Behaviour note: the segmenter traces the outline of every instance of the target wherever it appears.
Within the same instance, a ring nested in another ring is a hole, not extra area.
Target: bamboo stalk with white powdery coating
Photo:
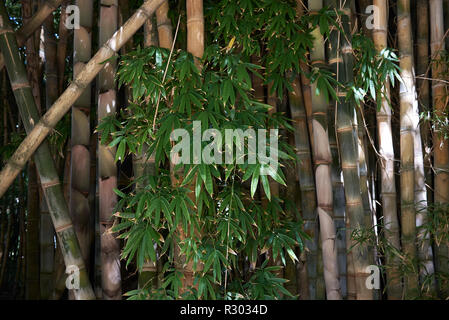
[[[418,287],[418,275],[416,261],[416,222],[415,199],[415,178],[414,149],[415,131],[414,126],[417,125],[416,117],[418,117],[417,110],[417,105],[414,78],[413,42],[410,9],[410,0],[397,0],[398,18],[398,37],[400,68],[400,74],[403,81],[400,83],[400,155],[401,163],[400,174],[401,196],[401,236],[402,248],[408,262],[414,269],[408,274],[404,275],[404,293],[406,298],[410,298],[416,296]]]
[[[313,118],[312,124],[313,130],[313,139],[314,143],[313,150],[315,169],[315,174],[317,201],[317,208],[320,224],[320,232],[322,245],[324,274],[326,289],[327,299],[332,300],[338,300],[342,299],[340,287],[336,245],[336,235],[335,224],[333,218],[333,198],[331,172],[331,167],[332,159],[329,142],[327,114],[327,103],[323,95],[312,94]],[[312,67],[325,66],[325,55],[324,40],[318,27],[312,33],[314,37],[313,48],[310,53],[310,58],[312,62]],[[323,6],[323,2],[320,0],[307,3],[312,14],[316,14]],[[312,92],[316,93],[316,83],[312,83]]]
[[[5,165],[0,174],[0,196],[1,198],[29,159],[46,137],[79,97],[86,87],[104,67],[102,63],[116,54],[120,49],[135,33],[154,12],[164,0],[150,0],[142,5],[130,19],[115,33],[113,37],[106,42],[95,55],[86,65],[70,85],[52,106],[36,124],[19,146],[13,155]]]
[[[35,159],[42,187],[56,232],[61,246],[66,266],[75,266],[80,271],[80,289],[74,289],[75,298],[79,300],[88,299],[95,299],[94,295],[81,254],[79,244],[68,211],[67,205],[65,201],[57,172],[47,143],[43,143],[36,151]],[[3,51],[6,65],[18,107],[27,133],[32,132],[34,123],[38,120],[37,109],[32,94],[30,85],[27,78],[25,68],[21,59],[14,33],[8,22],[9,19],[7,15],[4,3],[0,3],[0,46]]]

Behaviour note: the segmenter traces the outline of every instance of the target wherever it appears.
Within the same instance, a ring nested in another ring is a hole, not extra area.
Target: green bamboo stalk
[[[394,154],[391,124],[390,89],[390,85],[388,81],[384,84],[384,95],[380,109],[377,113],[377,129],[379,145],[381,180],[381,197],[384,229],[386,240],[395,250],[400,250],[398,212],[397,213],[396,194],[394,164]],[[388,13],[387,0],[374,0],[374,4],[378,10],[378,24],[375,24],[373,31],[373,37],[376,48],[379,52],[387,47]],[[402,295],[402,287],[399,274],[397,256],[386,251],[387,294],[389,299],[400,299]]]
[[[59,180],[49,148],[46,142],[36,152],[35,159],[42,187],[44,192],[55,229],[62,248],[66,266],[75,266],[79,269],[80,283],[80,288],[74,290],[76,299],[93,299],[94,295],[88,278],[84,263],[81,257],[79,246],[63,195]],[[26,130],[28,134],[34,129],[33,126],[39,119],[29,83],[26,74],[25,68],[22,62],[13,30],[9,24],[9,20],[4,3],[0,3],[0,46],[3,52],[7,69],[21,117]]]
[[[313,116],[313,155],[315,166],[315,174],[317,201],[317,208],[320,224],[320,231],[322,247],[322,252],[327,299],[334,300],[342,300],[339,278],[336,244],[336,236],[335,223],[333,219],[333,199],[331,169],[332,157],[330,149],[328,130],[327,111],[327,103],[322,95],[312,94]],[[314,37],[313,48],[310,53],[310,57],[313,66],[325,66],[325,55],[324,40],[321,35],[318,27],[312,33]],[[312,15],[324,7],[321,0],[307,3]],[[312,83],[312,92],[316,92],[316,83]]]
[[[352,103],[345,101],[346,92],[336,92],[340,100],[337,105],[336,114],[336,127],[344,184],[347,217],[349,220],[349,228],[351,235],[355,232],[365,229],[370,228],[366,223],[363,205],[361,196],[360,179],[358,169],[359,156],[354,131],[355,107]],[[331,31],[330,40],[329,61],[335,73],[338,69],[337,76],[337,80],[341,83],[346,86],[353,81],[353,56],[351,40],[351,21],[353,1],[345,1],[344,5],[340,0],[340,8],[343,13],[341,18],[344,34],[341,34],[335,29]],[[369,251],[366,243],[359,243],[351,237],[346,239],[347,243],[347,250],[351,250],[354,268],[354,274],[356,289],[356,300],[369,300],[373,299],[373,292],[366,285],[366,280],[370,274],[366,268],[374,263]],[[332,6],[336,8],[336,1],[334,0]],[[338,51],[341,43],[341,57]]]
[[[46,301],[49,297],[53,288],[54,255],[55,251],[54,244],[54,232],[47,204],[43,198],[41,204],[40,229],[40,242],[41,246],[40,255],[40,280],[41,298]],[[54,30],[53,15],[50,15],[44,22],[43,28],[44,34],[45,71],[45,98],[46,109],[50,108],[58,96],[58,91],[57,58],[57,43],[54,34]],[[60,157],[56,155],[58,161]]]

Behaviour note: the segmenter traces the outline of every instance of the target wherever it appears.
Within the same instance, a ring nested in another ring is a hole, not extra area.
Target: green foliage
[[[120,119],[106,117],[98,126],[103,142],[117,147],[117,159],[123,159],[128,154],[139,154],[147,145],[147,157],[154,153],[156,170],[154,175],[139,177],[133,184],[143,185],[127,195],[116,189],[120,199],[117,208],[117,215],[121,220],[113,229],[125,243],[122,254],[128,265],[134,260],[139,271],[147,260],[165,259],[166,263],[162,284],[163,292],[147,288],[129,293],[132,300],[150,296],[154,298],[162,294],[169,298],[179,298],[182,274],[174,268],[174,246],[178,245],[181,253],[197,270],[193,288],[184,293],[184,298],[222,298],[227,296],[227,286],[231,282],[244,280],[226,275],[244,272],[239,269],[240,260],[246,255],[252,264],[269,249],[285,264],[287,258],[297,260],[294,247],[301,246],[307,236],[302,230],[302,221],[295,221],[286,214],[282,200],[271,194],[267,176],[262,173],[265,169],[273,180],[285,185],[285,178],[280,166],[277,171],[261,163],[249,164],[247,159],[240,164],[235,151],[231,163],[221,164],[187,164],[175,166],[175,171],[179,176],[181,184],[177,187],[171,183],[170,172],[167,165],[172,145],[170,135],[174,129],[183,128],[192,134],[192,120],[201,121],[202,133],[209,128],[217,128],[224,137],[226,129],[257,129],[278,128],[291,129],[291,125],[282,114],[275,113],[269,117],[267,111],[270,107],[253,99],[251,77],[260,67],[241,60],[242,55],[212,45],[206,48],[201,71],[197,69],[193,56],[181,50],[175,51],[167,68],[169,52],[165,49],[155,48],[138,49],[122,59],[118,73],[119,85],[127,84],[132,90],[132,103],[120,113]],[[287,294],[281,285],[285,280],[274,277],[274,267],[264,267],[253,272],[250,282],[242,282],[240,294],[253,298],[280,297],[280,293]],[[293,150],[279,143],[279,159],[294,159]],[[266,207],[254,196],[260,183],[270,201]],[[251,181],[251,192],[243,187],[244,181]],[[179,239],[179,227],[184,230],[186,239]],[[159,102],[158,113],[155,115],[155,107]],[[164,70],[168,70],[164,82]],[[153,118],[157,121],[153,130]]]
[[[356,58],[354,69],[354,83],[349,85],[348,90],[347,99],[355,101],[357,105],[370,100],[375,102],[379,111],[381,107],[382,99],[387,98],[385,90],[383,88],[385,83],[389,81],[394,88],[396,80],[403,82],[399,74],[398,57],[391,48],[385,48],[379,53],[375,48],[372,40],[360,34],[355,34],[352,39],[353,50]],[[387,101],[390,104],[389,98]]]

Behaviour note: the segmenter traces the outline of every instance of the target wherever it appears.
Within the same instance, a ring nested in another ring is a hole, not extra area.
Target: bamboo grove
[[[0,3],[0,293],[0,299],[84,300],[209,299],[400,300],[449,298],[449,53],[449,0],[219,0],[7,0]],[[267,161],[277,154],[276,167]]]

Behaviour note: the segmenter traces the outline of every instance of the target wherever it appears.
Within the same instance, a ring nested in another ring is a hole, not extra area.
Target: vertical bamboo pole
[[[41,285],[40,283],[41,295],[41,299],[46,300],[49,298],[53,285],[54,255],[55,248],[54,245],[54,232],[49,211],[44,199],[41,202],[40,231],[40,240],[41,246],[40,257],[41,255],[40,263]],[[54,18],[51,14],[44,22],[43,28],[44,32],[45,73],[46,82],[45,83],[46,109],[50,108],[58,96],[57,59],[57,43],[54,34]]]
[[[291,115],[295,129],[294,133],[296,149],[296,154],[298,159],[297,166],[301,198],[302,216],[304,223],[304,231],[312,238],[305,243],[307,249],[305,267],[307,271],[308,289],[306,299],[316,299],[317,261],[317,246],[316,219],[316,191],[313,173],[313,169],[307,119],[300,80],[297,76],[292,84],[293,91],[289,92],[289,102]]]
[[[355,106],[350,103],[345,101],[346,92],[336,92],[341,99],[336,108],[336,126],[339,149],[344,182],[345,195],[347,218],[349,222],[348,226],[351,233],[371,227],[366,224],[361,194],[359,171],[358,147],[356,140],[354,131],[355,111]],[[343,13],[341,17],[342,25],[345,34],[340,34],[334,29],[331,34],[331,48],[329,57],[330,61],[335,61],[338,81],[346,86],[353,81],[353,55],[351,41],[351,22],[353,1],[345,1],[344,4],[340,0],[340,9]],[[353,261],[357,300],[369,300],[373,299],[373,292],[366,285],[366,280],[370,274],[366,268],[374,263],[369,251],[366,243],[358,243],[351,237],[347,237],[347,249],[352,251],[352,257]],[[341,59],[339,55],[338,48],[340,47],[339,40],[341,41]]]
[[[410,0],[401,0],[397,2],[398,16],[398,35],[401,76],[403,80],[400,87],[400,127],[401,169],[400,173],[401,189],[401,236],[403,251],[413,267],[413,271],[409,274],[405,275],[404,282],[404,292],[406,297],[410,297],[416,294],[418,286],[417,272],[415,272],[416,264],[416,227],[415,194],[415,166],[414,162],[415,128],[417,113],[417,105],[414,78],[413,42],[411,26],[410,5]]]
[[[144,27],[144,46],[147,47],[160,45],[162,47],[167,48],[171,48],[172,42],[168,42],[172,39],[171,30],[171,24],[168,18],[168,3],[164,2],[156,11],[157,19],[154,15],[145,22]],[[138,178],[144,175],[151,174],[155,174],[155,158],[151,155],[149,158],[146,152],[148,148],[145,144],[140,155],[134,155],[133,160],[134,177]],[[147,287],[149,282],[153,288],[157,286],[157,261],[145,261],[142,270],[139,275],[139,288]],[[158,40],[158,31],[164,43],[164,47]],[[142,186],[136,184],[136,188],[141,188]],[[159,23],[161,23],[161,27],[157,28]]]
[[[432,175],[431,136],[431,130],[429,122],[425,121],[421,123],[421,130],[417,126],[415,145],[415,156],[419,156],[418,139],[420,136],[422,143],[421,150],[424,150],[424,159],[422,168],[416,168],[415,173],[415,180],[422,182],[415,186],[422,186],[415,191],[415,201],[418,205],[416,215],[416,226],[418,227],[418,254],[421,270],[420,268],[421,282],[425,275],[434,275],[433,253],[430,241],[430,235],[426,234],[425,230],[419,229],[422,225],[427,224],[427,204],[432,202]],[[427,0],[418,0],[416,3],[417,19],[416,72],[418,76],[426,78],[429,64],[429,4]],[[418,100],[420,112],[430,112],[430,84],[428,80],[422,79],[417,79]],[[430,294],[435,293],[435,286],[431,284],[430,288]],[[426,202],[419,205],[420,198],[424,198],[426,195]],[[415,158],[415,167],[418,162]]]
[[[323,255],[324,276],[326,288],[327,299],[334,300],[338,300],[342,299],[341,294],[337,257],[335,224],[333,218],[333,199],[331,169],[332,158],[330,148],[328,131],[327,110],[327,104],[323,97],[313,94],[312,97],[313,115],[312,113],[313,120],[312,124],[313,130],[313,155],[315,166],[315,174],[317,201],[317,208],[320,224],[320,231]],[[325,53],[324,42],[318,27],[313,32],[314,39],[313,48],[310,54],[313,68],[325,65]],[[307,3],[312,14],[314,14],[322,8],[323,2],[320,0]],[[316,83],[312,83],[312,92],[316,92]]]
[[[434,130],[433,140],[434,144],[434,168],[435,172],[434,189],[434,200],[436,204],[447,206],[449,203],[449,142],[441,137],[439,130]],[[444,34],[443,4],[442,0],[429,0],[431,35],[431,53],[432,59],[437,60],[441,57],[443,50],[445,50]],[[447,112],[447,103],[446,105],[447,92],[445,84],[438,80],[444,77],[444,66],[440,63],[432,63],[432,70],[432,86],[433,107],[436,115],[441,116]],[[448,243],[447,239],[436,248],[438,257],[437,271],[442,272],[449,272],[449,258]],[[439,289],[445,297],[449,294],[449,287],[444,287],[440,282]]]
[[[116,148],[99,144],[98,164],[99,172],[99,205],[101,256],[102,268],[102,280],[103,298],[109,300],[116,300],[121,299],[121,278],[120,255],[120,243],[110,231],[114,221],[113,211],[117,201],[117,196],[114,191],[117,186],[117,170],[115,160]],[[98,87],[98,122],[100,123],[104,117],[108,116],[115,115],[117,106],[117,94],[115,81],[116,65],[116,61],[109,61],[105,65],[103,70],[99,73],[97,85]],[[118,25],[118,5],[117,0],[101,0],[100,5],[99,38],[99,46],[104,45],[117,29]]]
[[[88,85],[82,95],[74,104],[72,108],[71,121],[71,148],[70,181],[71,185],[69,193],[69,204],[70,212],[80,245],[82,255],[88,269],[89,268],[92,227],[89,224],[91,212],[88,199],[90,184],[90,154],[89,150],[91,131],[90,127],[91,87]],[[93,0],[77,0],[76,3],[80,10],[80,28],[74,30],[73,57],[73,73],[75,79],[82,69],[91,57],[93,9]]]
[[[394,154],[391,124],[390,89],[388,80],[384,85],[384,97],[382,101],[381,109],[377,113],[377,127],[379,146],[380,161],[381,181],[381,195],[383,219],[383,223],[385,230],[385,237],[389,244],[397,250],[400,250],[398,217],[396,201],[396,192],[394,172]],[[374,0],[374,4],[378,11],[378,24],[374,24],[373,37],[376,48],[379,52],[387,47],[388,27],[388,8],[386,0]],[[387,268],[387,289],[388,299],[401,299],[402,290],[398,270],[398,261],[396,257],[387,252],[386,260]]]

